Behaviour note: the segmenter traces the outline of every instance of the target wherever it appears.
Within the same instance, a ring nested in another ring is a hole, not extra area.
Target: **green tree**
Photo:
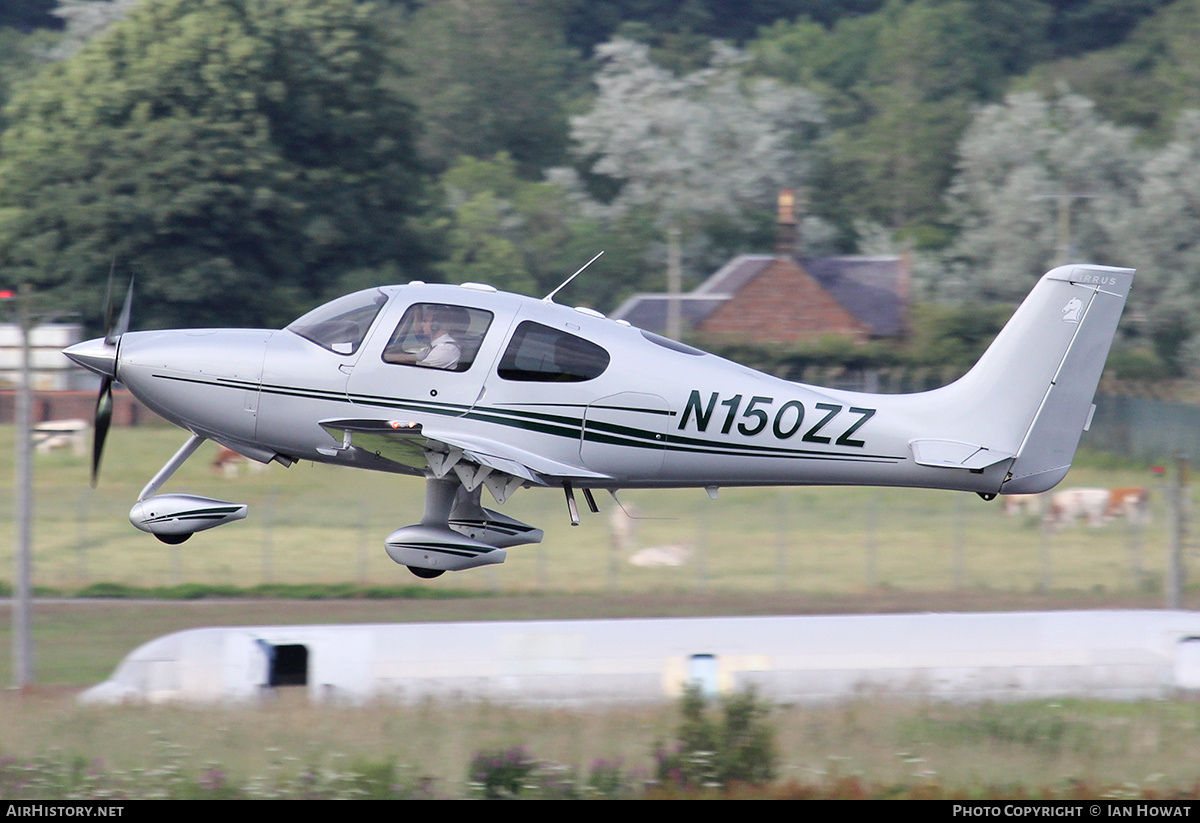
[[[1200,0],[1177,0],[1140,23],[1127,39],[1113,46],[1039,66],[1022,82],[1025,87],[1051,93],[1064,82],[1074,91],[1095,101],[1100,111],[1117,122],[1149,129],[1159,141],[1170,140],[1173,121],[1182,110],[1200,106],[1200,52],[1194,47],[1200,35]],[[1141,6],[1159,5],[1149,0]]]
[[[1076,54],[1090,50],[1101,49],[1117,44],[1141,21],[1174,2],[1174,0],[1049,0],[1054,9],[1049,35],[1058,54]]]
[[[423,124],[422,155],[442,171],[463,155],[486,159],[501,151],[510,154],[527,177],[565,160],[568,128],[565,101],[571,79],[578,70],[579,58],[565,46],[560,4],[549,0],[434,0],[413,14],[404,25],[402,62],[411,69],[401,85],[419,108]]]
[[[1135,199],[1129,202],[1125,211],[1115,216],[1113,229],[1125,258],[1122,262],[1138,268],[1136,288],[1131,292],[1127,316],[1136,321],[1127,333],[1142,339],[1171,370],[1188,372],[1192,376],[1200,376],[1200,180],[1194,172],[1200,162],[1200,110],[1187,110],[1179,117],[1170,143],[1152,152],[1142,167]]]
[[[527,181],[519,175],[515,160],[503,153],[486,160],[463,157],[441,178],[449,211],[446,258],[437,268],[447,282],[484,282],[500,288],[536,296],[546,295],[600,251],[605,256],[573,283],[563,300],[607,310],[638,285],[641,268],[637,263],[649,239],[644,224],[620,219],[611,223],[589,212],[587,199],[555,177],[542,181]]]
[[[821,188],[813,199],[822,215],[848,228],[852,221],[866,219],[918,235],[919,242],[940,242],[940,235],[931,232],[943,215],[942,193],[953,174],[953,149],[969,122],[971,105],[994,97],[1002,86],[1004,63],[1022,64],[1030,57],[1013,46],[1002,27],[1007,18],[998,14],[980,15],[976,4],[965,0],[891,0],[879,11],[864,18],[840,20],[831,30],[807,21],[773,26],[751,46],[758,70],[787,81],[803,83],[820,93],[833,130],[826,147],[824,168],[815,177]]]
[[[386,85],[385,50],[369,8],[353,0],[162,0],[142,4],[67,60],[50,66],[16,93],[5,114],[9,125],[0,142],[0,261],[8,275],[57,292],[64,303],[95,313],[111,261],[138,278],[138,324],[279,324],[330,292],[344,274],[386,264],[415,269],[429,258],[414,218],[425,208],[424,182],[413,148],[413,116],[410,106]]]
[[[142,0],[105,0],[101,3],[97,0],[59,0],[53,14],[65,23],[65,30],[51,53],[53,59],[64,59],[75,53],[84,43],[100,34],[116,22],[128,16],[129,12],[139,4]]]
[[[44,55],[50,40],[53,36],[43,31],[29,34],[22,34],[14,28],[0,27],[0,130],[4,129],[3,109],[16,85],[34,74],[44,61]]]
[[[824,25],[831,25],[841,19],[861,16],[876,11],[885,0],[760,0],[750,3],[740,0],[608,0],[604,2],[576,1],[568,4],[568,35],[572,45],[588,53],[599,44],[618,37],[629,37],[633,26],[660,38],[676,35],[694,35],[706,40],[713,38],[740,43],[754,37],[761,28],[781,20],[808,18]]]

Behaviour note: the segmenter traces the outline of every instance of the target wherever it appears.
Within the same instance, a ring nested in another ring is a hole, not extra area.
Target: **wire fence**
[[[538,591],[642,592],[660,590],[731,590],[842,593],[881,589],[953,590],[1165,592],[1172,569],[1172,541],[1176,533],[1170,484],[1159,480],[1151,486],[1144,516],[1107,515],[1093,521],[1086,513],[1061,521],[1050,518],[1051,495],[1005,510],[1003,498],[987,504],[973,494],[889,489],[729,489],[713,502],[702,491],[620,493],[619,501],[600,498],[603,511],[572,528],[560,494],[550,490],[522,492],[503,508],[504,513],[545,529],[542,543],[509,548],[505,564],[450,574],[422,585],[503,592]],[[139,586],[168,586],[189,583],[249,587],[265,583],[350,583],[367,587],[416,583],[417,579],[386,557],[382,541],[393,528],[420,521],[423,490],[418,481],[381,479],[405,492],[390,499],[363,489],[328,484],[319,500],[308,487],[291,494],[286,483],[258,484],[247,478],[227,482],[225,495],[250,504],[248,520],[198,534],[182,545],[168,546],[134,529],[123,515],[129,501],[78,489],[67,495],[41,493],[35,509],[34,585],[69,591],[103,581]],[[1182,566],[1195,565],[1195,549],[1183,542]],[[0,566],[11,568],[9,550],[0,550]]]

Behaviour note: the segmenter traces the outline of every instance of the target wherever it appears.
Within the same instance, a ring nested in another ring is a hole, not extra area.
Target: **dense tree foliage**
[[[438,267],[447,282],[483,282],[521,293],[543,297],[599,252],[605,253],[562,297],[572,303],[607,309],[640,285],[641,255],[652,235],[652,226],[636,213],[616,218],[599,210],[577,188],[571,175],[564,180],[528,181],[519,176],[515,162],[504,153],[487,160],[463,158],[442,178],[451,215],[446,236],[447,259]]]
[[[578,72],[578,57],[566,48],[559,4],[550,0],[444,0],[426,5],[404,21],[402,63],[412,68],[404,77],[403,88],[422,113],[424,132],[421,144],[425,157],[444,170],[461,155],[483,158],[503,151],[512,157],[527,176],[564,161],[567,144],[566,98],[570,79]]]
[[[1123,42],[1108,48],[1040,66],[1022,84],[1049,94],[1062,84],[1095,101],[1106,116],[1122,123],[1146,128],[1157,139],[1168,139],[1176,115],[1184,109],[1200,106],[1200,51],[1194,47],[1200,37],[1200,4],[1192,0],[1178,0],[1157,14],[1144,20]]]
[[[1193,171],[1200,160],[1200,110],[1181,113],[1171,138],[1157,149],[1140,145],[1137,130],[1107,121],[1089,99],[1069,93],[1050,99],[1034,93],[1020,93],[979,113],[961,144],[958,175],[950,189],[951,219],[960,231],[945,257],[946,267],[935,293],[963,300],[1017,300],[1049,264],[1081,260],[1136,267],[1140,270],[1124,321],[1124,343],[1145,349],[1164,371],[1200,374],[1200,199],[1200,185]]]
[[[1200,0],[610,0],[5,0],[0,9],[0,259],[9,278],[37,282],[76,306],[96,304],[111,262],[139,277],[139,324],[274,323],[339,290],[418,275],[546,293],[599,250],[606,255],[572,287],[571,300],[609,309],[632,290],[663,288],[666,226],[681,226],[692,277],[704,276],[731,254],[770,249],[776,190],[803,188],[805,242],[811,252],[913,250],[921,296],[958,302],[1011,302],[1044,268],[1066,257],[1142,268],[1126,335],[1170,368],[1200,368],[1200,273],[1191,183],[1198,145]]]
[[[960,0],[918,0],[908,3],[893,0],[872,16],[844,19],[828,29],[808,21],[775,24],[752,44],[758,71],[818,91],[834,131],[826,155],[826,167],[820,171],[821,196],[814,199],[821,215],[847,228],[856,220],[872,220],[915,236],[920,244],[939,241],[943,211],[942,194],[953,172],[954,148],[970,120],[972,104],[991,100],[1001,92],[1004,64],[1023,65],[1030,59],[1022,37],[1002,38],[1001,14],[992,11],[993,28],[985,27],[978,5]],[[1017,32],[1037,25],[1037,14],[1022,17]]]
[[[9,274],[59,292],[65,301],[98,303],[111,262],[137,277],[142,323],[223,324],[282,322],[336,286],[337,279],[348,272],[389,262],[403,266],[420,264],[423,254],[411,221],[425,206],[414,147],[410,106],[384,86],[383,46],[367,12],[351,0],[159,0],[140,4],[128,18],[96,38],[71,59],[52,65],[13,97],[0,153],[0,259]]]
[[[1135,199],[1117,222],[1121,243],[1121,259],[1139,268],[1137,287],[1132,295],[1133,333],[1149,342],[1166,367],[1200,377],[1200,181],[1195,172],[1200,162],[1200,111],[1190,110],[1179,118],[1171,141],[1151,154],[1142,168]]]

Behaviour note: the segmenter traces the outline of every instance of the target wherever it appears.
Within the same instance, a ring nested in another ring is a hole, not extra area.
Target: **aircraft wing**
[[[485,482],[500,503],[518,487],[527,483],[546,485],[563,480],[581,483],[611,479],[609,475],[594,472],[577,465],[564,463],[497,441],[423,426],[415,423],[374,419],[330,419],[319,422],[323,428],[342,443],[341,449],[357,449],[397,464],[421,471],[427,468],[439,479],[454,471],[469,491]]]

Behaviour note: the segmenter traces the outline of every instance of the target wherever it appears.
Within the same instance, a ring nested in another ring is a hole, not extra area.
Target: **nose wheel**
[[[444,570],[440,570],[424,568],[413,566],[409,566],[408,569],[416,576],[423,579],[432,579],[441,576],[444,572]]]

